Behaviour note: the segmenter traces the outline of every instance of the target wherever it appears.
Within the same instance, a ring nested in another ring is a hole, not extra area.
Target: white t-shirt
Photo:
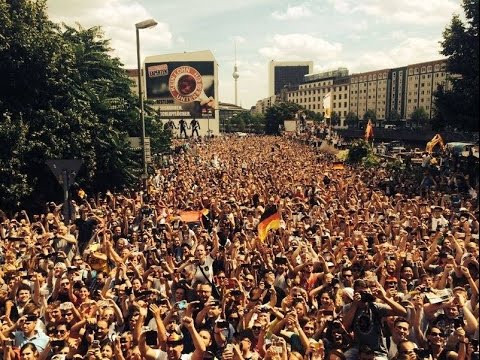
[[[192,281],[192,284],[199,281],[202,282],[207,282],[206,276],[211,283],[213,280],[213,263],[214,261],[210,255],[206,255],[206,259],[204,264],[194,265],[192,265],[194,274]],[[199,267],[203,268],[202,269],[201,271]],[[203,269],[203,274],[202,272]]]
[[[167,360],[168,358],[168,356],[166,352],[162,350],[158,349],[153,349],[156,353],[156,355],[155,360]],[[180,360],[191,360],[193,353],[189,353],[191,354],[183,354],[181,355]]]

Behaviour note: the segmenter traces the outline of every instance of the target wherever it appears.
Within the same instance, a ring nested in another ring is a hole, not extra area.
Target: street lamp
[[[142,90],[141,74],[140,51],[139,30],[153,27],[157,25],[156,21],[152,19],[149,19],[135,24],[136,30],[136,38],[137,56],[138,78],[138,89],[140,108],[140,115],[142,127],[142,134],[141,138],[142,142],[143,160],[143,169],[145,181],[148,179],[147,162],[146,156],[145,137],[145,131],[144,108]]]

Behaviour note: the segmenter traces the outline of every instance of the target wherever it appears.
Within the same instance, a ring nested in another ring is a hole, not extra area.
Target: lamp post
[[[140,56],[140,49],[139,30],[153,27],[157,25],[156,21],[152,19],[149,19],[135,24],[136,30],[136,40],[137,56],[138,78],[138,89],[140,108],[140,116],[142,127],[142,133],[141,138],[142,142],[143,162],[143,175],[146,181],[148,178],[147,161],[146,157],[145,136],[145,129],[144,108],[142,90],[142,82]]]

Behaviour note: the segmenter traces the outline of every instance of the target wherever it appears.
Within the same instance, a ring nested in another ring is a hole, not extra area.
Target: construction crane
[[[439,145],[443,152],[444,150],[445,152],[446,147],[442,138],[440,135],[441,134],[437,134],[427,143],[425,151],[430,154],[432,153],[435,146]]]

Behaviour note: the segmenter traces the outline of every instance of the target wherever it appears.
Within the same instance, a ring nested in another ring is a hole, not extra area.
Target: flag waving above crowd
[[[259,239],[263,242],[266,238],[269,230],[278,229],[280,226],[280,215],[277,206],[273,205],[268,205],[265,210],[261,216],[257,229],[258,229],[258,233]]]

